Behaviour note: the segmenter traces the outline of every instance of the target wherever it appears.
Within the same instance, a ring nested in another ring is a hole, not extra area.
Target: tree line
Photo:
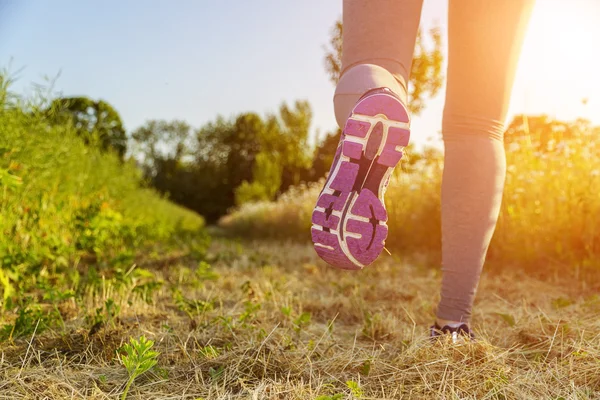
[[[45,111],[49,120],[55,123],[70,122],[86,143],[117,153],[121,159],[134,158],[141,169],[147,183],[174,201],[203,215],[208,222],[214,222],[233,206],[260,200],[273,200],[293,185],[315,181],[325,176],[331,165],[341,133],[340,128],[330,132],[312,148],[309,143],[312,109],[307,101],[299,100],[291,104],[282,103],[276,112],[262,116],[250,111],[228,118],[219,116],[195,130],[185,121],[150,120],[130,133],[125,132],[119,113],[109,103],[82,97],[55,99]],[[572,122],[557,121],[545,116],[516,115],[506,129],[505,144],[524,143],[541,151],[552,151],[561,141],[598,133],[598,129],[582,118]],[[435,27],[427,32],[431,48],[425,45],[422,32],[418,33],[409,86],[409,109],[413,115],[418,115],[424,108],[426,99],[435,96],[443,85],[442,65],[443,61],[441,32]],[[332,27],[329,44],[325,51],[324,66],[333,84],[338,82],[341,71],[341,59],[343,28],[342,22],[338,20]],[[406,165],[415,164],[423,158],[440,158],[429,149],[419,154],[413,151]]]
[[[195,130],[184,121],[151,120],[129,133],[125,132],[119,113],[109,103],[82,97],[55,99],[46,111],[49,120],[58,123],[70,122],[86,143],[114,152],[124,160],[126,156],[134,158],[141,169],[147,183],[174,201],[203,215],[208,222],[214,222],[233,206],[260,200],[272,200],[292,186],[304,182],[315,181],[325,176],[331,165],[341,133],[340,128],[332,131],[314,147],[308,146],[312,114],[310,104],[303,99],[290,104],[283,103],[276,112],[262,116],[252,112],[241,113],[230,118],[218,117]],[[443,84],[442,66],[443,62],[442,39],[439,27],[435,27],[424,34],[418,33],[409,86],[409,109],[413,115],[418,115],[424,108],[426,99],[437,95]],[[587,121],[581,119],[571,123],[556,121],[546,116],[531,116],[517,115],[507,128],[505,141],[507,145],[525,142],[543,151],[551,151],[557,142],[595,132]],[[338,20],[331,29],[329,44],[325,49],[324,67],[334,85],[338,82],[341,71],[341,60],[343,29],[342,21]],[[424,158],[436,158],[429,149],[419,154],[413,152],[406,163],[413,164]],[[424,36],[429,39],[430,46],[425,45]]]
[[[314,147],[308,146],[312,114],[310,104],[303,99],[290,104],[283,103],[276,112],[262,116],[252,112],[242,113],[230,118],[219,116],[196,130],[182,120],[150,120],[131,132],[125,132],[120,115],[109,103],[82,97],[56,98],[45,112],[52,123],[71,123],[86,143],[117,153],[120,158],[132,157],[138,163],[148,184],[170,197],[170,199],[203,215],[211,223],[226,213],[232,206],[259,200],[272,200],[293,185],[317,180],[325,176],[332,162],[341,133],[339,129],[332,131]],[[442,63],[441,36],[437,27],[427,32],[433,44],[429,51],[424,44],[420,33],[418,37],[410,84],[411,112],[418,113],[423,107],[423,98],[436,95],[442,84],[441,67]],[[338,19],[332,28],[329,44],[324,59],[324,66],[334,84],[340,79],[343,24]]]

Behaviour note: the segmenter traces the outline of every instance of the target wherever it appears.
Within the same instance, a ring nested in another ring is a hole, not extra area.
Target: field
[[[487,256],[488,268],[499,270],[511,269],[528,272],[539,276],[574,275],[580,279],[596,279],[600,266],[600,232],[597,221],[600,210],[600,160],[594,155],[600,153],[600,141],[597,134],[590,129],[577,137],[566,140],[550,140],[552,146],[542,143],[534,132],[528,137],[513,139],[507,150],[507,173],[505,190],[498,224]],[[392,177],[385,199],[389,217],[389,234],[385,245],[392,254],[427,254],[432,266],[440,265],[441,234],[440,217],[440,188],[444,157],[437,150],[424,155],[410,150]],[[290,190],[274,202],[261,202],[244,205],[221,220],[220,225],[233,234],[258,238],[287,238],[303,241],[310,241],[311,214],[323,182],[318,182]]]
[[[490,399],[594,399],[600,397],[600,356],[598,283],[541,281],[517,272],[484,273],[474,315],[474,328],[479,340],[472,345],[430,344],[426,332],[432,321],[440,277],[436,270],[417,261],[406,264],[386,255],[370,269],[358,273],[337,271],[320,263],[309,246],[288,243],[215,240],[203,263],[168,262],[151,266],[151,271],[165,284],[146,302],[128,290],[106,290],[95,303],[113,300],[121,312],[100,329],[92,332],[82,319],[82,312],[71,299],[60,306],[65,326],[59,330],[30,335],[3,345],[0,372],[0,398],[74,398],[111,399],[119,397],[129,376],[114,354],[128,339],[143,336],[154,341],[158,364],[134,382],[129,398],[154,399]]]
[[[599,141],[591,135],[572,138],[551,149],[523,143],[510,147],[506,192],[501,217],[477,297],[472,326],[479,340],[466,346],[429,342],[428,334],[439,296],[439,207],[440,153],[409,155],[393,180],[387,197],[390,214],[389,254],[361,272],[337,271],[319,260],[307,242],[312,208],[320,183],[294,187],[276,201],[241,205],[220,221],[220,227],[206,227],[202,217],[167,200],[145,183],[135,162],[87,144],[70,122],[54,123],[39,105],[19,99],[0,86],[0,294],[0,399],[299,399],[322,400],[359,399],[600,399],[600,285],[598,264],[600,237],[596,222],[600,207]]]

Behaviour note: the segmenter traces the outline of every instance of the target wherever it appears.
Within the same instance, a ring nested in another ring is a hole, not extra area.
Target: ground
[[[471,344],[430,343],[427,337],[439,296],[440,268],[415,258],[409,261],[385,255],[375,265],[358,272],[336,270],[319,261],[310,245],[272,242],[241,242],[219,239],[213,243],[205,264],[175,259],[149,267],[164,283],[146,301],[129,291],[106,291],[88,301],[90,309],[113,298],[120,312],[91,328],[83,318],[86,310],[72,302],[60,305],[65,327],[8,341],[0,345],[0,399],[76,398],[119,399],[129,375],[114,355],[129,338],[147,337],[155,342],[154,349],[159,352],[157,365],[134,381],[127,398],[152,399],[489,399],[600,399],[600,298],[597,294],[600,282],[538,278],[508,270],[499,273],[485,272],[480,283],[472,323],[478,340]]]

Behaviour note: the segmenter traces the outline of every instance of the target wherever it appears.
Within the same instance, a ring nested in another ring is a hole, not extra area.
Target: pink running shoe
[[[320,194],[312,215],[312,240],[316,251],[323,260],[335,267],[343,269],[361,269],[375,261],[383,249],[388,231],[384,196],[391,173],[402,157],[404,147],[408,145],[410,134],[409,130],[410,118],[407,110],[398,97],[389,88],[379,88],[368,91],[358,100],[346,122],[326,184]]]

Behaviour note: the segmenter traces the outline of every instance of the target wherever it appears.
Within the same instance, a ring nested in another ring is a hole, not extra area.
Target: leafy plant
[[[243,313],[239,316],[238,321],[242,323],[244,323],[250,321],[254,319],[256,315],[256,312],[261,309],[261,305],[262,304],[251,301],[247,301],[243,304],[245,308]]]
[[[225,370],[225,367],[222,365],[217,368],[211,367],[210,367],[208,371],[211,378],[214,381],[218,380],[223,374]]]
[[[294,321],[294,330],[298,335],[302,330],[302,329],[310,324],[311,320],[311,314],[308,312],[302,312]]]
[[[213,303],[211,302],[198,299],[189,299],[182,294],[181,290],[177,289],[173,289],[172,295],[175,303],[177,305],[178,309],[186,313],[191,319],[195,315],[193,314],[200,315],[208,311],[213,309]]]
[[[351,390],[352,397],[353,396],[360,399],[363,395],[363,391],[360,387],[359,383],[356,382],[352,380],[350,380],[346,382],[347,387]]]
[[[219,350],[211,345],[207,345],[199,349],[199,353],[206,358],[210,359],[215,358],[219,355]]]
[[[195,272],[197,278],[201,280],[202,281],[211,280],[215,280],[219,278],[219,274],[212,270],[212,268],[210,264],[204,261],[201,261],[198,265],[198,267]]]
[[[0,340],[11,340],[14,338],[30,335],[35,332],[40,333],[47,327],[48,317],[43,312],[39,306],[34,304],[32,305],[28,304],[26,306],[19,308],[17,317],[14,323],[4,325],[0,331]]]
[[[502,313],[496,312],[495,314],[502,318],[502,320],[508,324],[511,327],[515,326],[516,323],[513,315],[506,313]]]
[[[360,371],[361,374],[367,376],[369,375],[371,369],[372,363],[370,359],[367,359],[362,365]]]
[[[96,308],[94,314],[86,316],[86,322],[92,327],[92,331],[95,331],[105,324],[111,324],[114,328],[114,319],[119,315],[120,311],[120,307],[112,298],[108,298],[101,307]]]
[[[126,399],[129,390],[135,379],[149,370],[157,364],[158,352],[151,350],[154,344],[153,340],[148,340],[142,335],[138,340],[131,338],[129,343],[122,346],[120,350],[126,353],[124,356],[117,353],[119,360],[125,367],[128,373],[129,377],[124,390],[121,396],[122,400]]]

